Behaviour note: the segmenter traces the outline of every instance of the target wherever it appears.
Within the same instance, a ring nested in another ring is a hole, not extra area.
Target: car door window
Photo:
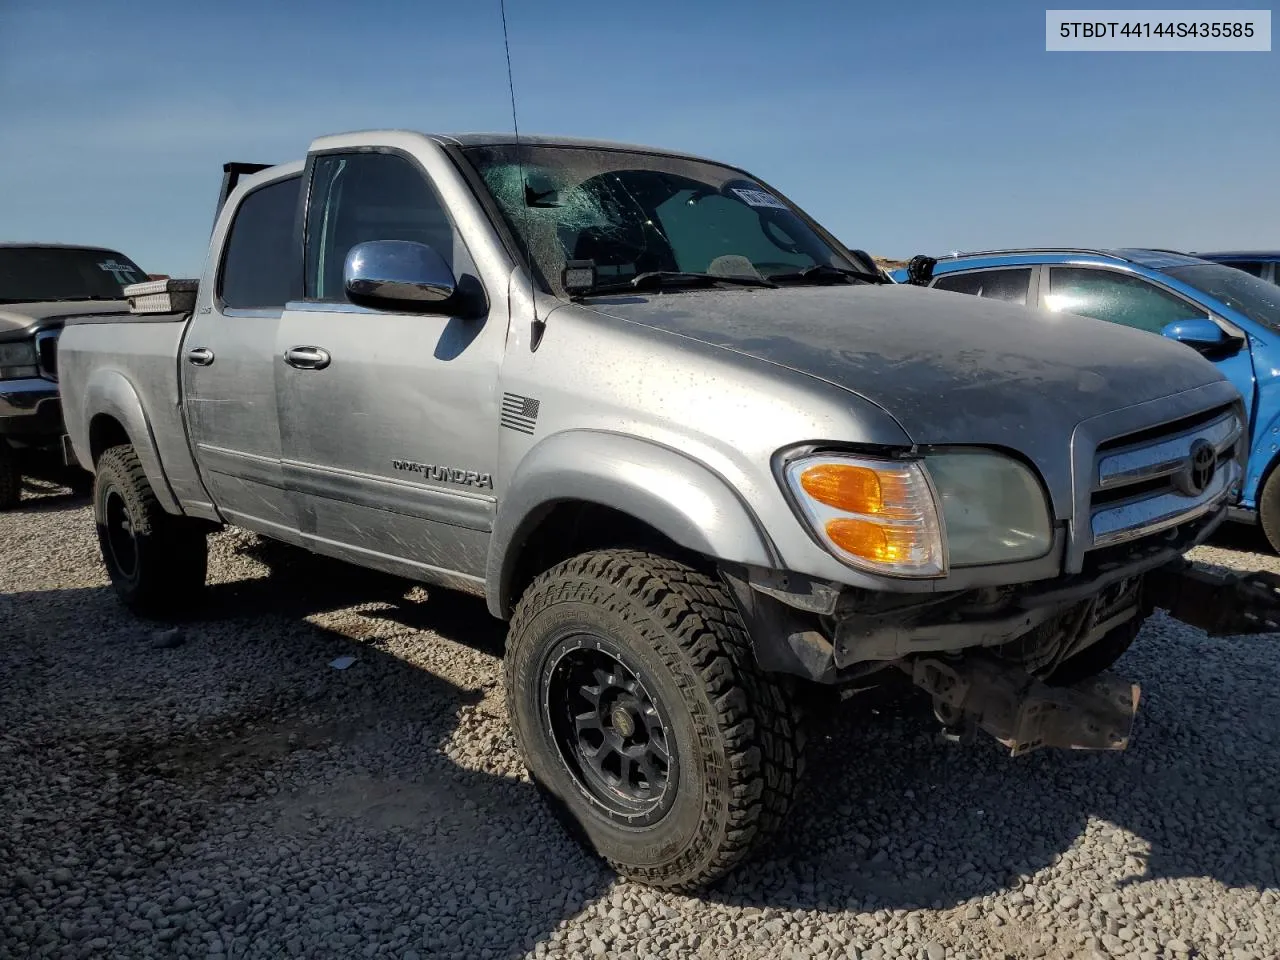
[[[1243,271],[1260,278],[1263,276],[1264,263],[1260,261],[1245,261],[1226,260],[1220,261],[1226,265]]]
[[[957,292],[1026,305],[1031,272],[1031,268],[1027,268],[984,270],[942,275],[934,282],[933,288]]]
[[[301,181],[300,175],[257,188],[245,196],[235,214],[224,248],[218,285],[218,294],[224,307],[242,309],[279,309],[296,296],[299,260],[294,242],[294,224]]]
[[[1053,267],[1050,271],[1049,293],[1045,298],[1045,305],[1051,310],[1077,314],[1157,333],[1173,321],[1208,318],[1208,313],[1185,300],[1161,289],[1145,279],[1112,271],[1077,267]]]
[[[424,173],[405,157],[388,153],[329,154],[318,157],[314,166],[313,185],[306,232],[306,298],[325,301],[345,301],[343,271],[347,253],[358,243],[375,240],[405,240],[428,244],[453,268],[455,231]]]

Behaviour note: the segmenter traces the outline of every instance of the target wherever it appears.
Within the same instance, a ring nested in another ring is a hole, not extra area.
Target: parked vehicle
[[[1278,577],[1237,580],[1194,570],[1181,555],[1217,527],[1242,470],[1245,411],[1237,390],[1209,362],[1175,344],[1112,325],[888,284],[774,189],[739,168],[649,148],[597,142],[385,131],[321,137],[305,159],[240,176],[231,164],[203,278],[133,286],[134,316],[79,317],[62,336],[66,425],[77,456],[96,469],[94,508],[104,562],[121,600],[145,616],[190,610],[206,580],[206,533],[224,522],[369,567],[485,596],[491,615],[510,621],[504,669],[509,717],[533,779],[588,843],[626,876],[660,886],[693,890],[722,876],[783,822],[804,763],[801,708],[818,684],[855,689],[894,669],[925,690],[949,730],[984,728],[1018,753],[1044,745],[1121,750],[1128,742],[1139,689],[1105,672],[1156,605],[1219,633],[1276,629]]]
[[[24,472],[34,455],[47,452],[60,457],[64,430],[57,382],[56,341],[66,319],[73,315],[127,313],[129,306],[122,293],[123,286],[143,280],[147,276],[130,260],[114,250],[69,245],[0,243],[0,510],[11,508],[20,501]]]
[[[1191,346],[1212,361],[1243,394],[1248,425],[1248,465],[1232,511],[1234,519],[1261,523],[1270,545],[1280,551],[1280,444],[1280,289],[1242,271],[1171,251],[1141,250],[1092,250],[1044,248],[972,253],[938,259],[927,282],[930,287],[1087,316],[1163,335]]]
[[[1189,255],[1202,259],[1220,263],[1242,270],[1267,282],[1280,285],[1280,251],[1227,251],[1225,252],[1194,252]]]

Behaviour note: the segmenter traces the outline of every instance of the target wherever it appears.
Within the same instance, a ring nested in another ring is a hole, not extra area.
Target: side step
[[[986,654],[972,653],[956,659],[918,658],[901,664],[914,683],[934,697],[935,713],[950,728],[978,726],[1019,756],[1040,748],[1060,748],[1080,750],[1123,750],[1128,747],[1140,697],[1140,687],[1106,672],[1074,686],[1051,687],[1028,674],[1017,665]]]

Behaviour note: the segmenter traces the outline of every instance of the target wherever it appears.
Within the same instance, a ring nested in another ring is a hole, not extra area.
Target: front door
[[[179,358],[187,423],[202,479],[224,517],[238,526],[297,543],[295,514],[283,481],[276,385],[277,359],[276,345],[282,313],[300,278],[294,229],[301,179],[298,173],[253,189],[239,204],[216,261],[210,264]]]
[[[1174,321],[1210,318],[1209,311],[1178,293],[1164,288],[1147,279],[1130,273],[1082,265],[1054,265],[1049,267],[1048,288],[1041,286],[1041,302],[1051,310],[1069,312],[1112,322],[1159,334],[1166,325]],[[1250,348],[1246,345],[1234,353],[1214,359],[1215,367],[1241,391],[1246,408],[1246,422],[1251,423],[1254,404],[1254,371]]]
[[[448,262],[461,282],[480,283],[468,252],[423,168],[401,152],[320,153],[314,157],[305,236],[304,299],[287,306],[275,351],[286,360],[279,386],[284,468],[304,542],[314,550],[377,568],[472,590],[482,583],[495,506],[492,478],[497,462],[496,384],[505,328],[494,320],[378,310],[353,305],[344,297],[343,272],[346,255],[355,244],[370,240],[410,240],[428,244]]]

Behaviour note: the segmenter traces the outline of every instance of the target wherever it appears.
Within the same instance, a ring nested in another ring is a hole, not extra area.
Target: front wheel
[[[20,501],[23,481],[21,466],[17,453],[4,438],[0,437],[0,510],[7,510],[17,506]]]
[[[727,592],[717,581],[673,560],[643,552],[618,550],[589,553],[570,559],[537,578],[521,599],[510,627],[505,666],[507,703],[513,728],[534,782],[570,830],[626,877],[655,886],[686,891],[701,889],[728,873],[778,828],[787,812],[801,772],[803,743],[793,702],[781,685],[758,670],[747,633]]]
[[[1280,553],[1280,467],[1271,470],[1258,497],[1258,520],[1271,551]]]
[[[186,518],[170,515],[160,506],[132,445],[109,447],[98,460],[94,488],[94,511],[101,551],[112,585],[120,599],[132,611],[143,616],[169,616],[183,613],[197,600],[205,583],[207,570],[207,536],[204,528]]]

